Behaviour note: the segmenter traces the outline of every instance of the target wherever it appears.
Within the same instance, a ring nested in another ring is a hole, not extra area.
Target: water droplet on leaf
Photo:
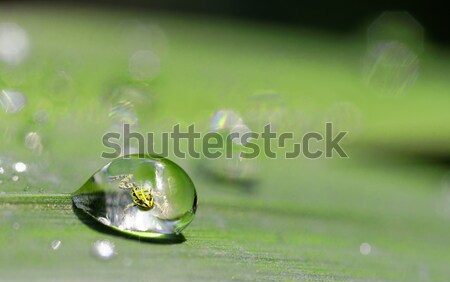
[[[109,163],[94,174],[80,189],[73,193],[72,198],[75,206],[82,211],[99,222],[117,231],[134,236],[148,238],[169,238],[165,235],[179,234],[193,219],[196,210],[197,200],[195,188],[190,178],[183,169],[168,159],[145,155],[131,155],[118,158]]]
[[[26,104],[26,98],[23,94],[18,91],[12,90],[1,90],[0,93],[0,103],[5,113],[13,114],[19,112]]]
[[[100,259],[104,260],[108,260],[112,258],[115,254],[115,247],[114,243],[108,240],[97,240],[99,241],[95,241],[92,245],[92,251],[93,255]]]

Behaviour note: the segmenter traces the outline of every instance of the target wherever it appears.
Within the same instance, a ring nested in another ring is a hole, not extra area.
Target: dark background
[[[383,0],[372,3],[363,1],[296,1],[290,0],[286,1],[248,0],[130,0],[105,0],[55,1],[38,1],[22,0],[8,1],[0,0],[0,2],[44,4],[58,5],[63,4],[90,5],[123,9],[156,10],[181,12],[242,19],[272,22],[294,26],[313,28],[342,33],[351,33],[373,20],[384,11],[407,11],[419,21],[424,27],[426,39],[441,44],[450,45],[450,32],[448,32],[448,15],[446,9],[424,1],[387,1]]]

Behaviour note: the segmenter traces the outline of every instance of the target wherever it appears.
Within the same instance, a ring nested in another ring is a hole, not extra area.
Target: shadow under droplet
[[[146,242],[158,244],[178,244],[187,241],[183,234],[163,234],[151,233],[156,235],[153,237],[147,237],[150,233],[143,232],[139,232],[120,230],[117,228],[103,224],[90,215],[78,208],[72,202],[72,208],[76,216],[85,224],[90,228],[98,232],[109,234],[113,234],[113,235],[128,239],[135,240],[142,242]]]

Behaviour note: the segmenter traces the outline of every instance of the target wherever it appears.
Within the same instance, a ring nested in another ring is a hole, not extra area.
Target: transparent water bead
[[[19,112],[26,104],[27,100],[26,98],[21,92],[13,90],[7,90],[3,89],[5,90],[0,90],[0,104],[2,107],[5,113],[12,114]]]
[[[80,189],[73,193],[72,199],[76,207],[103,224],[121,232],[139,237],[152,238],[164,237],[164,235],[179,234],[193,219],[197,205],[197,198],[194,184],[184,170],[176,164],[167,159],[159,157],[146,155],[129,155],[114,160],[95,173]]]

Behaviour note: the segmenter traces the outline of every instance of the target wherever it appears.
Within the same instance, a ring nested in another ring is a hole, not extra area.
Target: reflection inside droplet
[[[112,258],[115,254],[115,247],[114,243],[108,240],[96,240],[92,245],[92,249],[91,249],[94,256],[100,259],[104,260],[108,260]]]
[[[19,112],[26,104],[26,98],[21,92],[13,90],[5,90],[5,89],[0,91],[0,103],[4,111],[11,114]]]

